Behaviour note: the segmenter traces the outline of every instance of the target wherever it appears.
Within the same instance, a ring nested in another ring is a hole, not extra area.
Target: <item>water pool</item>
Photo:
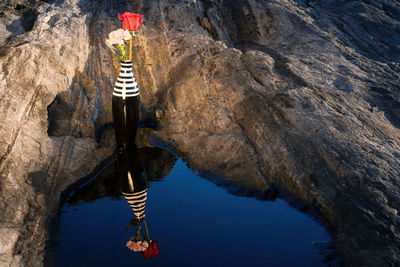
[[[157,242],[160,254],[151,259],[144,258],[140,253],[132,251],[126,247],[126,242],[135,235],[136,226],[126,229],[134,215],[132,209],[123,197],[115,181],[117,173],[116,161],[111,161],[89,181],[71,193],[61,210],[60,227],[55,257],[54,266],[278,266],[326,266],[322,257],[313,245],[315,241],[329,242],[330,238],[325,229],[307,215],[295,209],[279,198],[274,201],[263,201],[253,198],[235,196],[207,180],[200,177],[187,167],[186,163],[165,150],[155,147],[139,148],[139,150],[149,181],[145,212],[150,239]]]

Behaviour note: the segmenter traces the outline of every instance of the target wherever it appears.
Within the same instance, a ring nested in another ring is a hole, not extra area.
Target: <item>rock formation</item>
[[[275,188],[284,191],[320,216],[332,236],[332,246],[346,266],[394,266],[400,264],[400,241],[399,226],[400,193],[400,2],[396,0],[315,1],[297,0],[191,0],[131,1],[115,0],[91,1],[87,0],[27,1],[12,0],[0,3],[0,87],[1,101],[0,156],[1,189],[0,262],[6,266],[41,265],[45,258],[46,242],[61,192],[70,184],[89,173],[96,165],[111,154],[114,146],[111,125],[111,92],[118,66],[103,44],[108,32],[120,27],[115,13],[130,10],[144,15],[144,22],[134,43],[134,71],[142,92],[142,121],[153,122],[158,118],[158,138],[187,160],[191,166],[211,178],[217,176],[266,198],[273,197]]]
[[[1,26],[2,35],[0,84],[2,101],[1,110],[0,149],[1,153],[0,168],[1,176],[0,185],[1,219],[0,234],[2,238],[0,249],[0,266],[38,266],[43,265],[46,244],[49,234],[48,230],[57,212],[60,194],[68,185],[87,174],[102,160],[111,154],[113,148],[106,145],[101,147],[95,137],[96,123],[105,117],[110,121],[109,109],[103,107],[111,97],[101,92],[111,87],[111,71],[102,73],[102,80],[89,76],[101,73],[101,66],[111,69],[107,61],[108,57],[94,57],[89,32],[90,15],[84,12],[77,1],[67,1],[50,4],[40,1],[3,1],[1,21],[7,23]],[[36,14],[36,19],[31,21],[29,27],[23,26],[29,14]],[[88,62],[92,61],[105,60],[104,64]],[[11,22],[10,18],[17,18]]]

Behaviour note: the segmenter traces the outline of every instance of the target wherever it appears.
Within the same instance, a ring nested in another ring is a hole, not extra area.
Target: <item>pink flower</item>
[[[149,247],[149,245],[148,241],[139,241],[129,240],[126,244],[127,247],[131,250],[135,252],[139,252],[144,251]]]
[[[131,39],[131,35],[128,30],[119,29],[114,31],[109,34],[109,39],[105,41],[109,44],[124,44],[124,40],[129,40]]]

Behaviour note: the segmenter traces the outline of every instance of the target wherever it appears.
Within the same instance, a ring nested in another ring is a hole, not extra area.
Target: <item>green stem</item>
[[[133,36],[131,31],[130,30],[131,38],[129,41],[129,61],[132,61],[132,42]]]
[[[120,50],[121,54],[121,59],[122,61],[126,61],[126,53],[124,45],[119,44],[118,46]]]
[[[140,241],[141,239],[141,227],[139,223],[135,236],[135,241]]]
[[[149,234],[146,222],[145,220],[143,221],[144,223],[146,234],[146,238],[149,243],[150,241]]]

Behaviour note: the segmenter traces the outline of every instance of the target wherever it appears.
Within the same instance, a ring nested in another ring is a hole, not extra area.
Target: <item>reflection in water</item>
[[[122,197],[121,190],[124,180],[119,174],[117,160],[118,162],[118,155],[116,161],[111,160],[112,164],[108,166],[98,175],[92,180],[73,192],[73,193],[67,200],[67,204],[70,206],[76,206],[85,202],[92,202],[98,199],[108,197],[119,200]],[[158,147],[137,147],[137,155],[141,160],[146,176],[148,182],[155,181],[160,181],[167,176],[174,165],[176,160],[175,156],[171,153]]]
[[[132,225],[136,227],[136,233],[125,245],[134,252],[140,252],[146,258],[152,258],[160,253],[157,247],[157,242],[150,239],[149,232],[145,218],[145,209],[146,205],[148,184],[146,174],[136,145],[133,145],[125,149],[119,151],[117,163],[117,172],[118,180],[122,181],[121,193],[133,211],[135,217],[130,222],[125,231],[129,229]],[[145,233],[141,233],[144,225]]]
[[[117,170],[118,180],[122,180],[122,185],[121,189],[122,193],[126,200],[129,204],[132,209],[137,220],[141,220],[145,218],[145,206],[147,198],[147,190],[148,186],[146,174],[140,158],[138,152],[136,145],[134,145],[120,151],[119,151],[118,155],[117,166]]]
[[[119,199],[123,196],[131,208],[134,216],[125,228],[125,233],[132,227],[136,228],[135,235],[125,244],[129,249],[135,252],[141,252],[142,256],[149,259],[159,254],[158,245],[156,241],[150,239],[149,230],[145,218],[145,212],[147,196],[148,181],[160,181],[169,174],[170,169],[174,166],[176,159],[174,155],[167,151],[156,147],[143,147],[139,148],[134,144],[117,151],[116,160],[113,160],[113,166],[108,166],[100,176],[78,189],[66,201],[71,207],[86,202],[91,202],[104,197],[110,197]]]
[[[281,199],[265,202],[252,198],[238,197],[230,194],[224,189],[204,179],[200,179],[181,159],[177,159],[168,151],[140,143],[148,146],[122,151],[112,160],[99,167],[101,171],[90,177],[89,181],[73,192],[62,209],[59,237],[59,245],[56,250],[54,267],[73,266],[126,266],[134,264],[138,266],[302,266],[325,266],[320,255],[311,244],[316,241],[328,241],[329,237],[324,229],[313,221],[310,217],[294,209]],[[123,193],[134,195],[131,199],[126,200]],[[134,203],[135,193],[142,202]],[[157,243],[153,239],[160,243],[162,252],[159,254]],[[159,180],[168,181],[152,183]],[[155,257],[150,261],[145,259]],[[147,191],[147,200],[144,199]]]

